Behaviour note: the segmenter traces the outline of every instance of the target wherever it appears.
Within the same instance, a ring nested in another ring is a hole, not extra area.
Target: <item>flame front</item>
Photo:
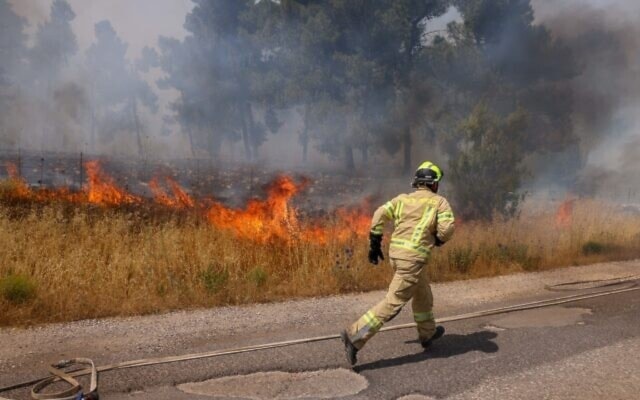
[[[266,199],[252,199],[242,208],[236,209],[228,207],[219,202],[208,200],[199,201],[195,199],[171,177],[155,177],[147,184],[153,195],[153,203],[167,208],[180,210],[193,209],[215,227],[230,231],[237,237],[262,243],[303,241],[319,244],[335,241],[343,242],[355,237],[368,235],[370,219],[370,203],[366,201],[356,207],[348,207],[340,208],[320,219],[300,221],[298,210],[292,205],[292,199],[309,183],[305,180],[298,184],[292,177],[282,175],[276,178],[267,186]],[[31,189],[20,175],[15,164],[6,164],[11,186],[11,197],[43,202],[52,201],[63,201],[81,204],[92,204],[107,207],[144,204],[147,200],[118,186],[113,178],[104,172],[98,161],[87,161],[85,165],[88,183],[83,191],[75,192],[67,188],[45,189]]]
[[[169,195],[162,186],[158,177],[154,177],[149,183],[149,187],[154,197],[154,201],[158,204],[171,208],[185,209],[195,207],[196,203],[176,181],[169,177],[164,178],[165,181],[172,193]]]
[[[89,185],[87,194],[89,203],[101,205],[117,205],[141,203],[143,198],[130,194],[117,186],[112,178],[103,172],[98,161],[86,161],[85,166],[88,178]]]
[[[207,218],[212,224],[220,228],[232,230],[238,236],[256,241],[265,242],[275,239],[288,241],[293,237],[299,235],[300,227],[296,211],[290,204],[291,199],[299,192],[300,188],[289,176],[279,176],[268,187],[266,200],[251,199],[245,209],[231,209],[218,202],[214,203],[207,212]]]

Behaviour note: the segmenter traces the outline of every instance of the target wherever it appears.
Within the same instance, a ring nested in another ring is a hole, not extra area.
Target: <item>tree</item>
[[[452,184],[458,212],[466,218],[473,219],[487,219],[493,216],[494,211],[509,217],[516,212],[521,196],[517,193],[526,171],[521,162],[527,151],[523,137],[526,131],[527,115],[521,108],[503,118],[491,112],[485,104],[480,103],[467,118],[461,121],[457,133],[462,144],[449,161],[449,174]]]
[[[51,92],[53,83],[57,78],[63,67],[67,65],[69,59],[76,53],[78,48],[75,35],[72,30],[70,23],[75,19],[76,15],[66,0],[55,0],[51,6],[50,17],[48,21],[40,25],[36,33],[34,45],[30,50],[29,55],[33,78],[37,80],[42,80],[47,92]]]
[[[268,32],[271,15],[279,7],[277,3],[269,1],[236,0],[214,1],[197,0],[194,8],[186,18],[185,29],[190,33],[182,42],[172,39],[160,38],[160,64],[168,76],[158,83],[163,87],[173,87],[181,93],[180,99],[173,107],[179,121],[189,136],[192,147],[198,142],[203,142],[212,157],[217,153],[223,141],[234,141],[241,137],[247,161],[257,160],[259,146],[265,141],[268,128],[277,129],[279,124],[272,108],[278,93],[279,79],[273,67],[275,50],[271,45]],[[261,109],[269,120],[268,126],[257,118],[256,109]]]
[[[0,0],[0,141],[12,143],[15,139],[11,131],[15,130],[12,126],[13,118],[8,118],[11,113],[11,106],[16,100],[18,93],[18,71],[23,64],[26,51],[26,37],[24,33],[26,21],[14,13],[7,0]]]
[[[28,56],[29,60],[28,81],[30,97],[35,100],[32,106],[38,109],[37,114],[43,116],[38,120],[41,125],[39,131],[41,132],[40,143],[41,148],[51,144],[44,142],[55,136],[51,133],[56,133],[55,137],[61,137],[63,145],[66,144],[69,133],[66,118],[62,118],[56,107],[60,104],[56,101],[56,95],[70,86],[60,81],[60,77],[63,70],[68,64],[70,58],[77,52],[78,48],[75,35],[72,30],[71,23],[76,16],[69,4],[64,0],[56,0],[51,4],[49,20],[39,26],[35,36],[34,45],[29,49]]]
[[[143,128],[138,107],[140,103],[153,113],[157,112],[157,97],[147,82],[142,79],[139,74],[139,68],[144,69],[144,63],[131,63],[126,59],[127,44],[119,38],[109,21],[101,21],[95,25],[96,41],[86,52],[87,68],[92,79],[91,98],[91,140],[90,146],[93,151],[98,138],[104,140],[113,138],[119,131],[134,132],[138,156],[144,156],[144,150],[142,140]]]
[[[391,6],[380,16],[380,26],[387,43],[392,44],[387,46],[385,58],[393,72],[393,87],[394,101],[389,120],[392,126],[392,131],[386,130],[387,134],[396,129],[400,129],[403,152],[403,172],[407,173],[414,167],[411,158],[413,139],[417,130],[425,123],[423,114],[420,110],[420,105],[424,105],[428,100],[424,90],[421,91],[420,75],[416,73],[417,61],[422,51],[428,47],[429,34],[426,30],[428,21],[445,13],[450,5],[450,0],[435,0],[431,1],[413,0],[393,1]],[[399,135],[394,133],[391,137],[383,137],[382,140],[389,144],[385,147],[392,155],[399,147],[397,141]]]
[[[578,74],[578,68],[572,60],[571,53],[561,42],[554,40],[544,26],[533,25],[533,12],[528,0],[455,0],[456,5],[465,20],[461,23],[450,23],[446,36],[437,37],[431,46],[424,48],[419,59],[421,80],[427,84],[422,88],[432,99],[425,111],[430,120],[425,133],[427,138],[438,142],[448,157],[453,177],[455,200],[463,205],[462,210],[466,218],[490,218],[494,212],[510,215],[517,204],[518,190],[528,171],[523,161],[525,152],[532,154],[563,149],[575,141],[570,119],[572,102],[570,80]]]
[[[301,139],[305,153],[311,122],[315,125],[312,134],[320,150],[332,155],[342,154],[347,169],[354,169],[353,149],[359,150],[365,164],[370,155],[383,146],[392,155],[400,149],[399,138],[405,145],[405,169],[411,165],[411,127],[408,103],[414,59],[425,44],[423,38],[426,20],[442,14],[447,10],[448,1],[399,0],[395,1],[281,1],[289,30],[290,63],[293,74],[288,90],[291,102],[303,103],[304,123]],[[336,146],[344,150],[338,153]]]

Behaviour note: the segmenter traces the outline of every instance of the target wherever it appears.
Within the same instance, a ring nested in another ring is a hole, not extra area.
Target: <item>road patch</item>
[[[258,400],[275,399],[281,400],[292,399],[324,399],[342,397],[357,394],[368,387],[368,382],[365,377],[345,369],[332,369],[316,371],[296,373],[283,372],[279,371],[261,372],[247,375],[231,376],[213,379],[201,382],[188,383],[177,386],[179,390],[190,394],[214,397],[237,398],[246,398]]]
[[[591,314],[591,310],[586,308],[569,308],[556,306],[510,313],[498,319],[491,321],[490,326],[506,329],[527,328],[552,327],[559,327],[579,324],[582,320],[583,316]]]

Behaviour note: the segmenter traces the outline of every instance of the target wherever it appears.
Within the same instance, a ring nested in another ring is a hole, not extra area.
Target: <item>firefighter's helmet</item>
[[[418,168],[415,173],[414,178],[412,185],[415,188],[422,186],[431,186],[441,181],[441,180],[444,175],[442,169],[435,164],[429,161],[424,161]]]

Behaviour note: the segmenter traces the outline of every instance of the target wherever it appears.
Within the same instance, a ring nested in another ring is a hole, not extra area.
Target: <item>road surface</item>
[[[330,398],[361,399],[638,399],[640,385],[640,290],[543,309],[524,311],[447,323],[447,334],[428,352],[422,352],[413,329],[379,333],[359,354],[359,363],[353,370],[347,365],[340,342],[336,340],[208,359],[104,373],[100,377],[100,393],[102,399],[273,399]],[[215,350],[336,333],[377,301],[384,292],[370,293],[251,306],[188,311],[141,317],[83,321],[24,329],[0,329],[0,386],[40,376],[46,372],[46,363],[78,356],[90,357],[99,365],[128,360]],[[437,317],[566,295],[545,290],[544,285],[584,279],[603,279],[640,274],[640,261],[567,268],[553,271],[433,285]],[[20,390],[0,395],[10,399],[28,399],[28,391]],[[410,322],[411,315],[408,307],[391,324]]]

